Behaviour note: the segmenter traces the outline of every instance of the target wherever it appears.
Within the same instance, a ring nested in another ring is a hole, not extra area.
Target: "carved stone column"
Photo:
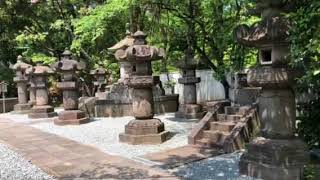
[[[193,119],[199,119],[203,117],[205,113],[205,112],[202,111],[202,106],[198,104],[197,105],[197,101],[196,84],[201,81],[199,77],[196,77],[196,65],[193,54],[190,50],[187,50],[185,59],[184,59],[178,63],[178,66],[181,70],[182,74],[182,78],[179,78],[178,81],[181,84],[183,84],[183,102],[179,105],[179,109],[177,113],[176,112],[176,117],[182,118]]]
[[[58,62],[53,65],[56,71],[60,72],[62,76],[61,80],[58,84],[58,88],[62,91],[63,95],[63,102],[64,110],[58,114],[58,118],[54,120],[54,123],[58,125],[77,125],[89,122],[89,118],[86,117],[84,112],[78,109],[79,99],[79,86],[78,79],[76,75],[76,71],[83,70],[85,67],[85,65],[73,59],[70,51],[65,51],[62,55],[62,59]]]
[[[154,84],[152,74],[151,60],[157,60],[163,57],[163,53],[157,48],[146,45],[146,36],[142,31],[138,31],[133,35],[134,41],[132,46],[128,47],[125,51],[121,51],[121,56],[115,56],[121,60],[126,60],[131,63],[132,73],[128,83],[129,87],[133,88],[132,93],[132,102],[133,113],[135,120],[130,121],[125,127],[125,132],[119,135],[120,141],[125,142],[131,144],[156,144],[161,143],[165,141],[168,133],[165,129],[164,124],[158,119],[153,118],[154,114],[154,108],[153,93],[152,88]]]
[[[54,73],[52,69],[46,66],[39,64],[37,64],[37,65],[27,70],[27,74],[28,74],[34,78],[32,78],[33,82],[31,85],[31,88],[35,89],[36,101],[36,102],[28,116],[33,119],[40,118],[50,118],[58,115],[55,111],[54,113],[54,109],[50,104],[49,106],[48,86],[47,82],[48,76],[49,75]]]
[[[17,85],[18,95],[18,105],[17,103],[14,107],[14,113],[29,113],[30,110],[32,106],[32,104],[28,103],[28,94],[27,90],[28,78],[25,71],[32,66],[23,62],[23,58],[22,56],[18,56],[17,61],[17,63],[12,66],[12,68],[15,72],[16,73],[16,77],[14,77],[14,83],[15,81]]]
[[[240,173],[268,180],[274,179],[291,180],[302,179],[303,169],[308,160],[307,145],[295,135],[296,108],[294,91],[292,89],[297,72],[293,69],[289,68],[288,63],[290,55],[288,40],[289,23],[282,14],[288,11],[288,4],[284,1],[265,0],[263,1],[258,1],[256,11],[261,13],[261,22],[257,25],[250,28],[244,25],[238,27],[235,32],[238,41],[247,46],[255,47],[259,49],[259,55],[260,65],[248,72],[248,84],[252,86],[262,87],[261,95],[258,97],[259,115],[261,126],[262,137],[257,138],[251,142],[248,146],[247,152],[242,156],[239,164],[240,168]]]

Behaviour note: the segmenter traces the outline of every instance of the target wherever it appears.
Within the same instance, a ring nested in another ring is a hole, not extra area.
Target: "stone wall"
[[[5,108],[6,112],[8,112],[13,111],[14,107],[14,105],[18,103],[18,99],[16,98],[6,98],[5,101],[5,106],[6,110]],[[3,99],[0,99],[0,113],[3,113]]]
[[[196,73],[196,77],[200,77],[201,78],[201,82],[197,84],[197,102],[198,104],[202,104],[208,101],[212,101],[221,100],[225,99],[225,94],[223,85],[213,77],[213,71],[211,70],[197,70]],[[176,82],[174,89],[174,93],[180,95],[179,98],[179,102],[181,103],[183,99],[182,100],[183,94],[183,85],[179,84],[178,80],[181,76],[179,72],[174,72],[176,73],[170,73],[169,75],[171,80],[175,82]],[[171,92],[170,91],[165,85],[165,84],[168,80],[167,75],[165,74],[161,74],[160,76],[160,80],[161,80],[167,95]]]

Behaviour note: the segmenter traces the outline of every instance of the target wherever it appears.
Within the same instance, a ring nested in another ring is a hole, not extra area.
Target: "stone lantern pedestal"
[[[12,69],[16,72],[16,77],[14,77],[14,81],[17,85],[18,95],[18,105],[17,103],[14,107],[14,113],[22,114],[23,113],[29,113],[32,106],[32,104],[28,103],[28,94],[27,90],[28,78],[25,73],[26,69],[30,68],[32,66],[23,62],[23,58],[22,56],[18,56],[17,61],[17,63],[13,65]]]
[[[35,91],[36,97],[36,102],[32,109],[31,108],[31,113],[28,114],[28,117],[33,119],[42,118],[50,118],[58,115],[55,111],[54,113],[54,109],[50,104],[49,106],[49,101],[47,83],[47,79],[48,75],[53,74],[53,70],[50,68],[46,66],[40,65],[38,63],[38,65],[34,67],[27,70],[29,75],[33,76],[33,82],[35,82],[31,84],[31,88],[34,88],[36,92]]]
[[[58,83],[58,88],[62,91],[63,95],[63,101],[64,111],[58,113],[58,117],[54,121],[55,124],[60,125],[77,125],[87,123],[89,122],[89,118],[84,114],[86,113],[78,109],[79,99],[79,87],[76,75],[76,71],[81,70],[85,68],[85,66],[72,58],[72,55],[70,51],[65,51],[62,55],[62,60],[56,63],[54,66],[55,69],[62,74],[62,81]]]
[[[199,77],[196,77],[196,65],[193,58],[193,54],[190,52],[188,50],[185,59],[181,61],[178,65],[182,72],[182,78],[179,78],[178,81],[181,84],[183,84],[183,102],[179,105],[179,109],[178,112],[176,112],[175,116],[179,118],[195,119],[199,119],[203,117],[206,113],[202,111],[202,106],[198,104],[197,105],[197,101],[196,84],[201,81]]]
[[[297,71],[289,68],[288,63],[290,56],[288,40],[289,23],[282,14],[288,11],[288,4],[284,1],[265,0],[263,1],[257,1],[257,12],[261,12],[262,21],[257,25],[252,27],[248,27],[244,25],[238,27],[235,32],[238,41],[247,46],[255,47],[259,49],[259,54],[260,66],[256,67],[248,72],[247,80],[249,85],[258,87],[262,87],[261,93],[258,98],[259,114],[259,118],[261,122],[261,133],[262,137],[257,138],[247,146],[247,150],[241,158],[239,164],[240,173],[259,178],[270,180],[276,179],[287,180],[294,180],[303,179],[303,170],[309,159],[307,145],[295,135],[296,115],[295,95],[292,88],[296,77]]]
[[[167,138],[168,133],[165,129],[163,122],[158,119],[153,118],[154,114],[154,106],[153,93],[152,89],[154,84],[154,80],[152,76],[152,72],[151,61],[159,59],[163,57],[160,50],[154,47],[146,45],[146,36],[143,32],[139,31],[133,35],[134,41],[133,45],[126,49],[122,56],[116,56],[117,58],[122,60],[126,60],[130,62],[133,70],[132,75],[129,80],[128,84],[132,89],[132,104],[133,114],[135,119],[129,122],[125,127],[125,132],[120,134],[119,138],[121,142],[125,142],[131,144],[156,144],[164,142]]]

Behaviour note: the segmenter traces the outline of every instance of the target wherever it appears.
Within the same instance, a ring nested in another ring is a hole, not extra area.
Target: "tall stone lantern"
[[[93,83],[96,88],[96,91],[95,96],[99,99],[104,99],[106,98],[105,87],[107,85],[106,80],[106,75],[107,75],[106,71],[103,67],[99,67],[99,68],[90,71],[90,74],[94,76],[95,80]]]
[[[89,118],[86,117],[84,112],[78,109],[79,99],[79,87],[78,78],[76,72],[85,68],[85,65],[73,59],[71,51],[66,50],[62,55],[62,59],[58,62],[54,64],[55,70],[61,73],[62,77],[61,78],[61,82],[58,83],[58,88],[62,91],[63,97],[63,102],[64,110],[58,114],[58,118],[54,120],[54,123],[58,125],[77,125],[89,122]]]
[[[35,66],[28,69],[27,69],[26,73],[30,76],[32,77],[31,82],[31,88],[35,90],[35,94],[36,98],[35,97],[36,102],[28,116],[33,119],[40,118],[50,118],[56,116],[57,114],[58,113],[54,112],[54,108],[50,105],[49,106],[48,86],[47,82],[48,80],[48,76],[54,73],[54,72],[50,67],[42,65],[40,63]]]
[[[244,25],[239,26],[235,31],[236,39],[243,45],[257,48],[259,51],[259,65],[248,72],[247,80],[249,85],[263,88],[258,98],[259,112],[259,116],[261,123],[261,127],[262,137],[258,137],[249,144],[247,152],[242,156],[239,164],[240,168],[240,173],[264,179],[270,179],[293,180],[302,178],[303,168],[308,159],[306,144],[295,136],[296,109],[294,92],[292,89],[297,72],[287,66],[290,58],[289,44],[288,40],[289,22],[281,15],[289,11],[287,1],[279,0],[257,0],[256,12],[260,12],[262,20],[258,25],[251,27]]]
[[[185,58],[179,62],[178,63],[178,67],[180,68],[182,73],[182,77],[178,79],[178,83],[183,84],[183,101],[179,106],[179,110],[176,114],[175,113],[176,117],[191,119],[198,119],[203,117],[205,113],[202,110],[202,106],[198,104],[197,105],[197,101],[196,84],[200,82],[202,80],[198,77],[196,77],[196,63],[194,59],[194,56],[191,50],[192,49],[187,49]]]
[[[18,105],[17,103],[14,107],[14,112],[17,113],[28,113],[30,110],[32,106],[32,104],[28,103],[28,91],[27,93],[28,78],[26,75],[26,69],[30,68],[32,66],[23,62],[23,57],[18,55],[16,64],[14,64],[11,68],[15,71],[16,75],[14,78],[14,82],[18,83],[17,84],[18,96]]]
[[[135,119],[129,122],[125,127],[125,132],[119,135],[120,141],[125,142],[131,144],[156,144],[161,143],[166,140],[168,133],[169,132],[165,131],[164,123],[157,119],[153,118],[154,114],[154,108],[153,93],[152,88],[154,84],[153,80],[152,73],[151,61],[156,60],[163,58],[163,51],[159,50],[158,48],[147,45],[146,39],[146,35],[142,31],[138,31],[133,34],[134,41],[133,45],[128,47],[125,51],[120,50],[120,52],[116,53],[119,60],[125,60],[130,62],[132,70],[132,75],[128,81],[129,87],[133,88],[132,93],[132,100],[133,114]]]

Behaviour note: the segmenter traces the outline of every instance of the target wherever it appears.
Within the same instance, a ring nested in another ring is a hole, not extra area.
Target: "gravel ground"
[[[35,166],[22,157],[22,156],[15,152],[9,149],[9,147],[2,144],[0,144],[0,179],[3,180],[53,180],[54,178],[44,172],[39,168]]]
[[[97,118],[93,122],[79,126],[57,126],[50,122],[46,122],[34,124],[32,126],[41,130],[47,132],[59,135],[76,141],[85,144],[95,146],[105,152],[110,154],[123,156],[129,158],[134,159],[139,156],[146,154],[151,153],[162,151],[168,149],[179,147],[187,144],[187,137],[188,133],[192,127],[196,123],[192,122],[187,122],[183,119],[174,118],[174,113],[162,115],[155,117],[162,120],[165,124],[166,129],[174,134],[174,136],[166,142],[159,145],[136,145],[134,146],[119,142],[119,133],[124,132],[124,126],[134,117],[108,118]]]
[[[239,151],[231,154],[227,154],[210,158],[200,161],[194,162],[190,164],[176,168],[170,171],[174,173],[181,176],[185,179],[190,180],[254,180],[254,178],[239,175],[238,163],[243,152]]]

